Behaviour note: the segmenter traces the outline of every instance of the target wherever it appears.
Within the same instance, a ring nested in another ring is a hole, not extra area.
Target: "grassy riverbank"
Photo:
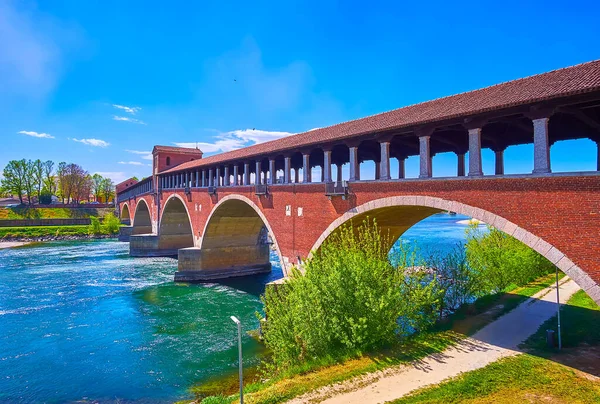
[[[285,373],[277,375],[266,380],[246,380],[245,392],[248,402],[257,403],[280,403],[315,389],[363,375],[413,361],[434,353],[441,352],[466,336],[471,335],[497,318],[513,309],[532,295],[552,284],[554,280],[554,275],[547,275],[523,287],[509,287],[506,292],[484,297],[471,304],[465,305],[430,331],[416,335],[378,352],[364,354],[358,357],[340,361],[334,361],[328,358],[323,358],[318,362],[312,362],[288,369]],[[197,395],[197,401],[205,404],[234,402],[238,399],[237,395],[207,397],[203,402],[202,398],[208,390],[200,386],[191,390]],[[233,384],[224,381],[221,387]],[[233,393],[233,389],[224,393]]]
[[[469,372],[441,384],[419,390],[408,396],[393,402],[397,404],[412,403],[449,403],[456,402],[485,403],[542,402],[578,402],[583,403],[600,402],[600,365],[597,360],[600,349],[600,307],[582,291],[577,291],[561,309],[563,349],[549,348],[546,343],[546,329],[556,329],[557,320],[556,316],[550,319],[539,328],[537,332],[520,346],[529,353],[501,360],[476,371]]]
[[[114,212],[114,208],[50,208],[16,207],[14,208],[0,208],[0,220],[11,220],[34,219],[59,219],[82,218],[88,218],[92,216],[99,217],[103,217],[110,212]]]
[[[41,226],[19,227],[0,227],[0,240],[9,240],[13,241],[26,240],[34,240],[44,238],[50,238],[55,237],[59,238],[64,237],[74,237],[87,238],[91,235],[89,233],[90,225],[74,225],[72,226]],[[101,227],[100,232],[95,235],[102,236],[108,236],[112,234],[106,229]]]

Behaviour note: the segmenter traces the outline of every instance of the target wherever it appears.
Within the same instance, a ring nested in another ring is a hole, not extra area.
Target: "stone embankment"
[[[117,235],[63,235],[53,236],[45,235],[47,236],[33,237],[7,237],[0,239],[0,246],[4,243],[22,242],[25,243],[39,242],[56,241],[68,241],[81,240],[102,239],[106,239],[117,238]]]

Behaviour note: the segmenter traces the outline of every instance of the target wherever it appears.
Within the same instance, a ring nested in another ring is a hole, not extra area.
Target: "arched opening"
[[[595,291],[598,287],[595,281],[569,258],[557,248],[539,237],[509,221],[491,212],[457,202],[434,197],[412,196],[402,196],[384,198],[372,201],[359,206],[347,212],[331,224],[323,233],[315,243],[310,251],[317,251],[326,238],[346,223],[352,221],[359,224],[368,217],[376,220],[382,233],[390,235],[388,249],[391,249],[396,240],[408,229],[422,220],[436,213],[444,211],[452,211],[484,222],[512,236],[539,253],[572,279],[587,293],[600,304],[600,299]]]
[[[152,234],[152,224],[151,217],[147,203],[144,199],[140,199],[137,205],[134,217],[132,235]]]
[[[193,232],[187,210],[182,200],[173,195],[166,203],[163,210],[160,222],[159,233],[159,249],[164,250],[173,251],[175,256],[178,249],[192,247],[194,246]]]
[[[210,275],[214,278],[220,278],[238,276],[267,272],[271,271],[270,255],[272,242],[278,251],[277,244],[268,224],[259,209],[249,200],[241,196],[231,196],[225,198],[215,207],[208,220],[203,234],[198,263],[199,267],[193,269]]]
[[[131,219],[128,204],[124,204],[120,215],[120,219],[122,224],[130,225],[131,221]]]

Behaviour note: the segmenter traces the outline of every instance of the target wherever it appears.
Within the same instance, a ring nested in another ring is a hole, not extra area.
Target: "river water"
[[[272,255],[273,269],[271,274],[212,284],[176,284],[171,282],[178,263],[171,258],[131,258],[128,254],[128,244],[115,241],[53,242],[0,251],[0,402],[23,403],[39,402],[58,403],[85,400],[97,402],[170,402],[191,397],[188,389],[193,385],[226,374],[234,374],[237,369],[236,328],[228,316],[235,315],[241,319],[246,330],[258,328],[255,312],[261,308],[260,297],[266,283],[282,276],[277,257]],[[448,251],[464,242],[465,225],[455,223],[466,217],[440,214],[431,217],[414,226],[403,237],[404,243],[417,243],[423,252]],[[245,366],[257,365],[261,346],[248,335],[243,336]]]

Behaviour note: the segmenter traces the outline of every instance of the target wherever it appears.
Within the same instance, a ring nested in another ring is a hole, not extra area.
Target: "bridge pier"
[[[133,227],[131,226],[121,226],[119,229],[118,240],[122,242],[128,242],[130,241],[130,237],[133,233]]]
[[[271,264],[269,260],[270,255],[269,244],[264,245],[248,246],[235,246],[215,248],[203,248],[193,247],[180,249],[178,252],[178,270],[175,274],[175,281],[182,282],[209,281],[234,277],[252,275],[262,273],[266,273],[271,271]]]

